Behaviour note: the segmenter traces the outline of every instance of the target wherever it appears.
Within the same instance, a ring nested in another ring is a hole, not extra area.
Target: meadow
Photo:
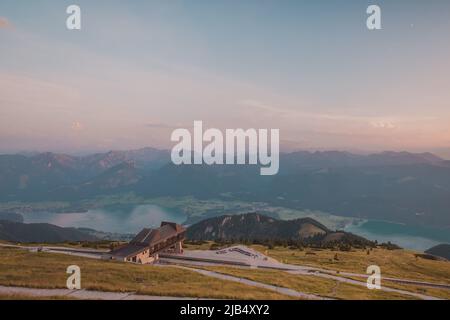
[[[66,270],[69,265],[78,265],[81,270],[81,283],[82,289],[114,292],[134,292],[138,294],[148,295],[182,297],[229,299],[290,299],[290,297],[279,294],[269,290],[249,286],[234,282],[217,279],[201,275],[195,272],[175,267],[163,267],[144,265],[136,265],[118,262],[113,262],[45,252],[33,253],[20,249],[0,248],[0,285],[36,288],[66,288],[67,277]]]

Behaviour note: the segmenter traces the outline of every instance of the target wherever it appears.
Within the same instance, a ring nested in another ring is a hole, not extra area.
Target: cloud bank
[[[11,28],[12,26],[12,25],[8,19],[4,17],[0,17],[0,29],[4,29]]]

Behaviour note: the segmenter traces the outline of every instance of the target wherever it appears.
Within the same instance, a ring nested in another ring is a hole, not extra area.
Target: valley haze
[[[450,1],[436,0],[318,1],[279,0],[211,1],[203,0],[101,1],[77,0],[76,4],[53,0],[26,1],[0,0],[0,299],[238,299],[242,300],[327,299],[450,299],[450,89],[450,40]],[[82,290],[69,290],[66,278],[77,279],[69,270],[82,270]],[[379,278],[369,270],[381,270],[382,288],[372,291],[366,280]]]
[[[447,236],[450,223],[448,212],[450,169],[450,162],[429,153],[387,152],[365,155],[339,151],[302,151],[280,154],[280,173],[272,177],[259,176],[256,166],[240,165],[229,166],[213,165],[175,165],[170,162],[170,151],[151,148],[134,150],[114,151],[77,156],[47,152],[4,155],[0,155],[0,178],[8,183],[0,185],[2,206],[0,211],[22,214],[26,222],[48,222],[67,227],[91,227],[103,231],[128,233],[137,231],[139,224],[157,225],[164,216],[180,223],[228,213],[258,210],[283,218],[281,210],[291,210],[289,218],[309,216],[307,212],[321,212],[323,216],[339,216],[354,219],[338,226],[374,240],[400,242],[403,247],[425,250],[434,245],[450,241]],[[205,201],[205,209],[198,209],[197,216],[182,206],[185,197]],[[393,228],[387,223],[377,229],[369,229],[378,220],[403,224],[404,228]],[[164,203],[151,201],[162,197],[170,197]],[[214,204],[215,199],[228,205]],[[102,203],[102,197],[112,199]],[[145,210],[136,208],[151,208],[144,214]],[[172,199],[180,204],[170,204]],[[231,181],[238,179],[239,183]]]

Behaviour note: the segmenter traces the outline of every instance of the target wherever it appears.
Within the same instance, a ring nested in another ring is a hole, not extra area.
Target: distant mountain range
[[[17,222],[24,222],[24,219],[22,215],[17,213],[11,212],[0,212],[0,221],[3,220]]]
[[[439,244],[425,251],[425,253],[426,253],[443,258],[450,261],[450,244]]]
[[[137,182],[141,176],[166,164],[170,160],[168,151],[148,148],[138,150],[124,151],[113,151],[80,157],[63,154],[46,153],[27,155],[0,155],[0,201],[11,200],[32,200],[63,199],[72,194],[77,198],[99,194],[106,190],[115,189]]]
[[[114,151],[79,157],[61,154],[48,153],[24,155],[0,155],[0,201],[34,201],[61,200],[74,202],[104,194],[131,192],[147,197],[164,196],[194,196],[201,199],[216,198],[234,200],[266,202],[271,205],[300,209],[319,210],[337,215],[386,220],[404,223],[450,228],[450,162],[429,153],[388,152],[367,155],[359,155],[341,151],[284,153],[280,155],[280,173],[274,176],[259,176],[259,166],[234,165],[212,166],[202,165],[176,166],[171,163],[169,151],[147,148],[141,150],[123,151]]]
[[[94,241],[99,239],[85,232],[83,232],[73,228],[64,228],[57,226],[43,223],[37,224],[28,224],[17,222],[2,220],[0,220],[0,240],[3,240],[11,242],[21,242],[28,243],[32,242],[37,243],[59,243],[69,241]]]
[[[329,243],[344,244],[373,245],[373,242],[358,236],[342,231],[332,231],[320,223],[310,218],[297,219],[288,221],[275,219],[258,213],[247,213],[249,214],[231,215],[225,215],[204,220],[189,227],[187,231],[187,238],[191,240],[217,240],[240,241],[246,240],[251,241],[257,240],[262,241],[268,241],[273,240],[278,241],[283,240],[300,241],[309,244],[331,244]]]
[[[283,155],[284,165],[280,169],[286,172],[297,172],[306,169],[350,167],[368,167],[391,166],[417,165],[424,164],[449,166],[450,162],[430,153],[393,152],[389,151],[374,154],[364,155],[353,154],[348,152],[334,151],[313,152],[302,151]]]
[[[0,240],[12,242],[29,243],[60,243],[65,242],[94,241],[106,240],[111,241],[130,241],[134,236],[134,234],[125,234],[110,232],[105,232],[87,228],[67,228],[45,223],[23,223],[23,218],[19,215],[4,215],[0,214]]]
[[[227,215],[204,220],[189,227],[187,231],[187,238],[191,240],[230,240],[241,241],[245,240],[276,241],[290,240],[306,244],[321,245],[333,244],[340,245],[344,244],[351,245],[370,246],[374,243],[364,238],[342,231],[331,231],[320,223],[310,218],[299,219],[288,221],[279,220],[256,213],[237,215]],[[95,230],[83,228],[65,228],[50,224],[42,223],[36,223],[28,224],[14,221],[0,220],[0,240],[21,243],[58,243],[74,241],[123,240],[128,240],[133,236],[100,232]]]

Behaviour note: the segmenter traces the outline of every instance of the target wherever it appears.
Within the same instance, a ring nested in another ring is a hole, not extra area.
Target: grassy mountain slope
[[[93,236],[73,228],[64,228],[57,226],[43,223],[35,224],[28,224],[2,220],[0,220],[0,240],[15,242],[57,243],[67,241],[93,241],[98,239]]]
[[[448,260],[450,260],[450,244],[439,244],[425,251],[425,253],[444,258]]]
[[[251,240],[267,241],[274,240],[286,240],[299,241],[312,244],[323,244],[332,242],[341,244],[346,243],[355,243],[365,245],[369,245],[373,243],[363,238],[344,232],[335,232],[330,230],[318,222],[310,218],[297,219],[288,221],[280,220],[256,213],[247,213],[249,214],[231,215],[225,215],[204,220],[189,227],[187,231],[187,237],[192,240]]]

